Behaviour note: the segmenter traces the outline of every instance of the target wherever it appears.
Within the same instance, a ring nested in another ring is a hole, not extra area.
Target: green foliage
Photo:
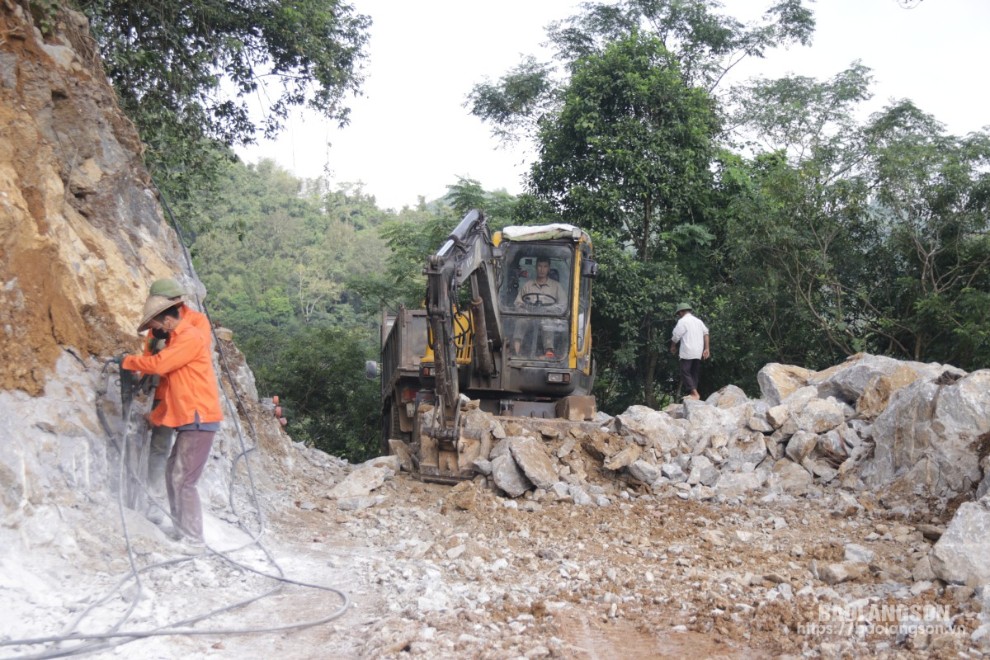
[[[598,371],[595,390],[599,409],[618,412],[633,404],[649,400],[653,403],[676,390],[677,363],[667,359],[666,345],[673,322],[673,304],[690,286],[679,274],[673,261],[662,259],[645,262],[614,239],[596,234],[593,238],[600,273],[594,283],[592,309],[592,340]]]
[[[207,211],[211,220],[210,229],[198,235],[193,250],[197,271],[210,293],[209,305],[215,317],[245,339],[288,337],[306,327],[334,325],[341,328],[370,327],[377,314],[377,305],[367,308],[352,282],[370,276],[384,268],[385,250],[377,231],[387,215],[359,190],[327,191],[322,181],[300,181],[267,160],[252,168],[233,163],[227,167],[219,200]],[[274,354],[267,346],[248,343],[244,349],[252,366],[263,366]]]
[[[388,248],[387,266],[380,274],[367,277],[355,283],[356,289],[364,298],[375,301],[379,307],[394,310],[401,304],[410,307],[421,307],[427,283],[422,272],[429,255],[434,254],[464,215],[471,209],[478,208],[485,212],[490,229],[496,230],[519,221],[519,200],[503,191],[488,192],[475,180],[459,177],[456,184],[448,186],[448,193],[443,199],[429,207],[423,203],[416,209],[405,208],[383,226],[380,233]]]
[[[381,210],[357,185],[330,190],[322,180],[302,181],[267,160],[249,168],[236,162],[225,165],[217,198],[201,211],[209,217],[208,230],[197,235],[192,250],[198,274],[209,292],[208,303],[213,319],[234,330],[237,342],[255,373],[261,394],[281,396],[293,438],[355,461],[365,459],[379,450],[381,401],[378,382],[364,379],[364,360],[379,359],[379,311],[383,306],[420,305],[425,288],[421,273],[428,255],[434,253],[461,217],[451,204],[484,203],[497,213],[512,213],[515,200],[503,192],[488,193],[476,181],[461,179],[450,187],[449,203],[443,201],[396,213]]]
[[[875,185],[878,222],[884,233],[884,265],[899,276],[874,289],[870,297],[877,328],[870,329],[888,350],[919,360],[940,359],[968,369],[987,364],[990,359],[986,338],[987,300],[990,295],[990,172],[990,136],[979,132],[961,138],[945,135],[940,124],[908,102],[901,102],[874,116],[866,129],[870,146],[871,177]]]
[[[361,79],[358,69],[371,20],[355,12],[351,5],[335,0],[236,2],[229,0],[167,1],[151,3],[128,0],[82,0],[78,7],[89,16],[109,76],[119,94],[123,108],[144,129],[154,128],[145,112],[165,112],[175,124],[201,120],[204,135],[228,145],[253,139],[254,128],[245,99],[263,90],[272,100],[262,126],[268,137],[277,133],[291,108],[304,104],[340,122],[347,121],[347,111],[342,99],[358,90]],[[260,81],[271,81],[281,88],[276,95],[267,86],[262,90]],[[225,97],[227,89],[234,94],[234,100]]]
[[[675,225],[702,217],[700,198],[710,186],[709,164],[712,151],[712,138],[719,128],[707,93],[685,86],[676,61],[656,39],[634,35],[610,45],[601,55],[589,56],[576,63],[560,114],[545,122],[540,131],[540,156],[532,171],[533,192],[556,205],[562,217],[633,245],[638,258],[648,262]]]
[[[332,328],[306,328],[278,343],[278,358],[255,371],[261,393],[278,394],[289,421],[288,429],[294,440],[303,442],[334,455],[357,462],[377,455],[380,420],[379,384],[364,377],[365,360],[378,359],[376,337],[373,332]]]
[[[596,345],[601,363],[609,363],[602,380],[603,391],[616,391],[603,398],[632,401],[630,381],[639,383],[641,400],[652,406],[669,386],[656,387],[665,352],[663,336],[677,292],[686,290],[685,272],[705,278],[708,270],[706,248],[715,238],[704,226],[711,176],[709,164],[713,156],[713,139],[719,127],[709,95],[703,90],[687,86],[681,75],[678,60],[654,37],[633,34],[576,61],[559,112],[541,122],[539,159],[531,170],[532,191],[564,220],[583,227],[612,242],[600,260],[604,275],[596,285]]]
[[[987,364],[985,313],[978,303],[987,296],[988,164],[988,136],[978,133],[961,140],[944,134],[940,125],[908,102],[894,104],[861,125],[853,119],[857,103],[869,97],[869,71],[857,64],[827,82],[796,78],[757,83],[739,105],[752,130],[772,149],[747,161],[727,157],[720,172],[724,207],[720,214],[722,288],[730,305],[742,313],[736,320],[758,330],[765,344],[750,346],[751,355],[766,355],[811,367],[825,367],[854,352],[867,351],[913,360],[948,362],[969,369]]]
[[[43,36],[48,37],[52,35],[58,17],[58,13],[61,5],[60,0],[31,0],[28,5],[33,21]]]
[[[715,0],[622,0],[615,3],[584,3],[581,13],[554,24],[548,30],[549,42],[561,67],[538,61],[531,56],[525,57],[520,65],[495,82],[487,80],[474,87],[467,102],[473,114],[490,123],[493,133],[501,139],[510,140],[521,135],[534,136],[540,122],[559,109],[568,80],[577,63],[590,56],[602,53],[614,44],[637,34],[657,39],[678,60],[681,72],[688,84],[710,90],[715,89],[727,71],[747,57],[761,57],[774,46],[810,43],[815,24],[813,15],[802,0],[781,0],[772,4],[758,23],[745,25],[719,11],[721,4]]]
[[[152,3],[133,0],[80,0],[77,7],[88,16],[103,59],[104,68],[116,91],[123,112],[134,121],[147,148],[145,155],[150,172],[189,229],[200,230],[197,198],[215,193],[214,183],[222,173],[227,147],[253,141],[259,129],[269,138],[278,133],[292,108],[305,105],[343,124],[349,115],[343,100],[358,90],[362,80],[360,69],[370,21],[342,0],[265,0],[246,2],[231,0],[166,0]],[[250,97],[269,100],[259,127],[254,124],[247,101]]]

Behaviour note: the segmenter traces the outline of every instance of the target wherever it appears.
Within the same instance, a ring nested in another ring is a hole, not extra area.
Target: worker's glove
[[[124,359],[127,355],[127,353],[121,353],[109,359],[106,363],[113,363],[120,367]]]

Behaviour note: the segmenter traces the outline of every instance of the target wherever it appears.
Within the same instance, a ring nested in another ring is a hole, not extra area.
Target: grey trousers
[[[166,465],[172,444],[173,429],[169,427],[158,426],[152,427],[149,446],[147,484],[149,492],[157,499],[163,499],[166,491],[165,480]]]
[[[171,513],[177,528],[184,536],[197,541],[203,541],[203,530],[201,504],[197,488],[197,484],[209,457],[215,431],[179,431],[166,465],[166,485]]]

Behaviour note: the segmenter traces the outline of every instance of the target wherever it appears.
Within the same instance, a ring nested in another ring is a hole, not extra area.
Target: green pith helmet
[[[180,304],[181,303],[162,296],[152,295],[146,301],[142,315],[142,321],[138,328],[138,334],[148,329],[149,322],[164,311]]]
[[[174,279],[159,279],[152,283],[149,292],[149,296],[159,296],[167,298],[176,298],[187,294]]]
[[[675,310],[675,314],[679,313],[682,311],[688,311],[692,310],[691,303],[683,302],[678,304]]]

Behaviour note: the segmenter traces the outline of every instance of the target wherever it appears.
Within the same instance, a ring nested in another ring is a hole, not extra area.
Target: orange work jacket
[[[193,324],[192,318],[187,313],[172,332],[166,347],[159,353],[149,356],[128,355],[122,362],[122,368],[166,377],[168,384],[161,404],[152,411],[149,421],[153,425],[175,428],[194,423],[198,417],[200,423],[220,422],[223,418],[212,357],[210,332]]]
[[[191,308],[184,303],[179,306],[180,319],[188,318],[195,327],[203,329],[212,337],[211,325],[209,319],[206,315]],[[153,397],[155,401],[160,401],[159,405],[163,405],[166,399],[166,394],[168,387],[168,378],[162,375],[156,387]],[[150,329],[147,334],[147,339],[145,343],[144,356],[153,356],[152,349],[155,339]],[[165,340],[167,345],[171,340],[171,336]]]

